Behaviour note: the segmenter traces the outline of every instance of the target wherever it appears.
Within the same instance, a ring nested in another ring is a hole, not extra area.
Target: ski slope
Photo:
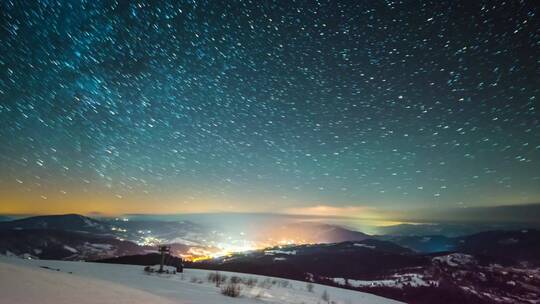
[[[145,274],[142,266],[39,260],[26,260],[0,256],[0,303],[18,303],[22,304],[39,303],[47,304],[136,303],[168,304],[197,303],[203,304],[224,303],[253,303],[308,304],[327,303],[322,298],[322,294],[326,292],[330,301],[337,304],[351,304],[355,303],[374,304],[390,304],[399,302],[369,294],[315,284],[312,291],[308,291],[307,284],[303,282],[262,276],[227,272],[219,272],[228,277],[237,276],[246,280],[250,278],[258,281],[252,287],[242,284],[240,297],[234,298],[222,295],[221,289],[206,279],[211,271],[191,269],[185,269],[184,274],[168,275]]]

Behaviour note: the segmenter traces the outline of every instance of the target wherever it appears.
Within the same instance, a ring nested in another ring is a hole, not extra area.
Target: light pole
[[[165,245],[163,245],[159,246],[159,249],[158,249],[161,254],[161,258],[159,272],[162,273],[163,271],[164,262],[165,258],[165,254],[170,252],[170,247]]]

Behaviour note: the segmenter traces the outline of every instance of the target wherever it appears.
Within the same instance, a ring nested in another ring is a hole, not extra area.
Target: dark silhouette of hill
[[[472,254],[485,257],[497,259],[497,262],[509,265],[526,262],[532,265],[540,266],[540,230],[532,230],[509,231],[491,231],[479,233],[457,239],[456,251]]]
[[[13,229],[0,230],[0,253],[10,255],[25,255],[36,258],[45,259],[84,260],[115,256],[120,256],[128,254],[145,253],[149,248],[143,247],[129,241],[119,240],[115,238],[87,233],[48,229],[25,229],[23,230]]]
[[[76,231],[94,233],[104,233],[110,231],[109,225],[100,221],[91,218],[76,214],[67,214],[63,215],[52,215],[31,217],[10,221],[0,222],[0,230],[7,229],[17,229],[21,230],[32,229],[46,229],[70,231]]]
[[[359,242],[346,242],[334,244],[327,244],[292,246],[284,248],[277,247],[243,254],[237,254],[227,257],[194,263],[188,263],[187,266],[199,268],[242,272],[304,280],[310,274],[327,277],[344,277],[358,279],[367,278],[386,273],[392,273],[397,269],[412,267],[420,267],[428,263],[429,258],[415,254],[410,250],[388,242],[370,239]]]
[[[133,255],[118,257],[110,258],[95,260],[91,262],[101,263],[122,264],[135,265],[148,266],[160,264],[161,259],[161,255],[158,253],[151,253],[147,254]],[[177,267],[183,267],[183,262],[181,258],[169,255],[165,256],[165,265]]]

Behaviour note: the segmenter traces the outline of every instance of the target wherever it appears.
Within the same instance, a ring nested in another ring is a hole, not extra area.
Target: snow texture
[[[459,253],[454,253],[447,255],[433,258],[433,260],[452,267],[457,267],[461,265],[466,265],[470,264],[475,263],[475,260],[473,256],[465,254]]]
[[[346,280],[343,278],[331,278],[335,283],[343,286],[348,285],[352,287],[385,287],[402,288],[406,286],[414,287],[418,287],[422,286],[426,287],[431,285],[435,286],[439,285],[437,281],[425,280],[423,276],[419,274],[412,273],[408,274],[403,274],[395,275],[388,279],[378,280]]]

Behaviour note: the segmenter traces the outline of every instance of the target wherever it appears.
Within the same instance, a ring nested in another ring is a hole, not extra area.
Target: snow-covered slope
[[[233,298],[222,295],[220,289],[207,280],[208,274],[213,272],[204,270],[186,269],[184,274],[168,275],[145,274],[141,266],[103,264],[79,262],[28,260],[0,257],[0,303],[53,303],[57,304],[72,303],[84,304],[97,303],[199,303],[203,304],[224,303],[324,303],[331,301],[338,304],[351,304],[355,303],[376,304],[398,303],[398,302],[369,294],[320,285],[313,283],[313,290],[309,292],[307,284],[303,282],[253,275],[225,272],[219,272],[229,278],[236,276],[246,282],[251,278],[251,284],[241,284],[241,297]],[[329,301],[322,300],[323,292],[328,295]]]
[[[39,303],[44,304],[107,303],[148,303],[167,304],[175,302],[166,299],[143,291],[110,282],[77,276],[71,274],[33,267],[28,267],[0,262],[0,303],[13,303],[24,304]]]

